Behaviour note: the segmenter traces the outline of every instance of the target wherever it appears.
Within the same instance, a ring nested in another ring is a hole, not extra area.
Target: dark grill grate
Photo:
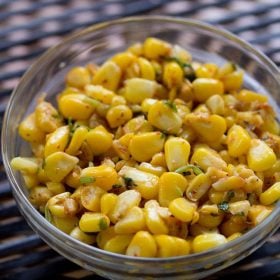
[[[110,0],[106,1],[76,0],[0,0],[0,126],[9,96],[21,76],[32,62],[49,47],[61,40],[63,36],[73,31],[101,21],[127,16],[143,14],[155,14],[179,16],[199,19],[225,28],[237,34],[253,44],[268,55],[280,67],[280,0],[272,0],[245,1],[237,0],[198,0],[194,1],[144,0]],[[53,277],[57,279],[104,279],[81,268],[60,256],[46,245],[28,226],[19,213],[11,193],[3,168],[1,156],[0,159],[0,279],[41,279]],[[273,279],[280,278],[280,232],[278,231],[265,245],[249,257],[235,265],[215,275],[208,279],[244,279],[250,277],[254,279]]]

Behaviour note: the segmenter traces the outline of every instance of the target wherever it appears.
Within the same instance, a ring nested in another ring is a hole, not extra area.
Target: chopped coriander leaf
[[[174,171],[177,173],[186,175],[190,175],[189,172],[190,171],[192,170],[195,175],[199,175],[199,174],[203,173],[203,172],[200,167],[190,164],[191,165],[186,165],[179,168]]]
[[[217,205],[220,211],[221,210],[223,212],[228,213],[229,209],[229,205],[227,201],[224,201],[222,202]]]
[[[104,230],[108,228],[108,225],[105,218],[101,218],[99,221],[99,228],[102,230]]]
[[[132,178],[128,177],[123,177],[125,184],[125,186],[129,188],[135,186],[136,186],[136,185],[133,180]]]
[[[80,183],[83,184],[89,184],[94,182],[95,180],[95,178],[93,177],[87,176],[83,176],[85,177],[80,177]]]
[[[170,100],[166,100],[165,102],[164,100],[164,104],[171,108],[174,112],[177,112],[177,108],[175,104],[171,101]]]
[[[226,197],[226,201],[230,201],[233,197],[234,199],[235,193],[234,191],[233,191],[228,191]]]

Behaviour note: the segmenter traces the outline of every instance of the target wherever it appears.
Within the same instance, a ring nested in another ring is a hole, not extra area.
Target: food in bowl
[[[179,46],[154,38],[148,38],[142,43],[136,43],[123,52],[116,54],[99,67],[93,64],[74,67],[66,74],[66,88],[57,95],[57,107],[41,98],[34,111],[23,120],[19,127],[20,136],[31,144],[33,157],[16,157],[11,162],[12,167],[22,173],[31,201],[53,225],[81,241],[111,252],[139,257],[170,257],[205,251],[237,238],[263,221],[272,211],[275,203],[280,197],[280,127],[274,111],[265,95],[243,88],[243,72],[232,61],[220,66],[210,62],[202,64],[192,60],[191,54]]]

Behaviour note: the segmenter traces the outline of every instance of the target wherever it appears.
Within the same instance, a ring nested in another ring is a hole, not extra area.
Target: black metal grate
[[[173,15],[198,19],[223,27],[242,37],[267,54],[276,64],[280,67],[280,0],[260,0],[256,1],[244,0],[194,0],[180,1],[158,0],[111,0],[105,1],[83,0],[0,0],[0,128],[7,102],[12,90],[16,85],[20,77],[34,60],[49,47],[62,39],[63,35],[98,22],[121,17],[143,14]],[[60,256],[46,245],[28,226],[19,213],[11,193],[3,168],[2,158],[0,158],[0,279],[20,279],[24,280],[43,279],[52,277],[56,279],[104,279],[81,268]],[[209,279],[243,279],[251,277],[253,279],[273,279],[280,278],[280,232],[278,231],[265,245],[249,257],[230,268],[218,273]]]

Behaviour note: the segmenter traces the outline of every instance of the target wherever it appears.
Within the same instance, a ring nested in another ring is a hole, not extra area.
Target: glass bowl
[[[194,59],[203,62],[213,62],[221,65],[226,61],[233,61],[245,70],[245,87],[268,95],[279,117],[280,93],[280,73],[276,66],[266,57],[247,43],[227,32],[196,21],[177,18],[152,16],[127,18],[103,23],[92,26],[65,39],[58,45],[50,49],[33,64],[23,77],[11,97],[5,116],[2,132],[2,149],[5,168],[19,209],[33,230],[51,247],[62,255],[86,269],[94,271],[98,274],[111,279],[197,279],[205,277],[231,265],[252,253],[266,241],[277,229],[280,223],[280,210],[279,203],[269,217],[259,225],[241,237],[224,245],[205,252],[186,256],[159,259],[151,258],[137,258],[111,253],[82,243],[63,233],[47,221],[31,204],[28,200],[27,191],[19,173],[13,170],[10,165],[11,158],[19,155],[26,156],[31,154],[29,146],[19,136],[17,132],[18,125],[23,118],[34,109],[37,99],[46,92],[46,99],[54,101],[56,95],[63,87],[65,73],[74,65],[84,65],[90,61],[100,63],[113,54],[124,49],[134,42],[141,41],[150,36],[161,38],[173,44],[177,44],[190,51]]]

